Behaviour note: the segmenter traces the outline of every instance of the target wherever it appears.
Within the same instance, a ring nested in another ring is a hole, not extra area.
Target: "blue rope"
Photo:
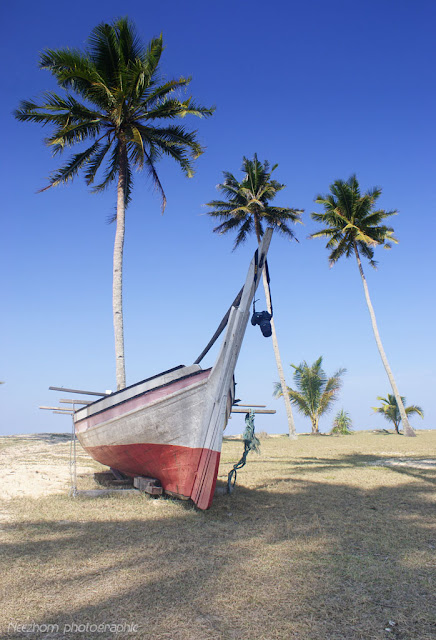
[[[245,417],[245,428],[243,436],[244,444],[244,452],[240,460],[236,463],[228,474],[227,493],[232,493],[236,482],[237,474],[237,470],[245,466],[248,453],[252,450],[260,454],[260,441],[255,435],[254,417],[255,413],[251,408]]]

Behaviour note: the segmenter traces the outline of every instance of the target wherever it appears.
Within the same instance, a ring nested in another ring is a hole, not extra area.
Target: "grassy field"
[[[142,495],[117,496],[91,500],[69,498],[66,492],[37,498],[24,494],[4,501],[1,525],[2,599],[1,638],[100,638],[143,638],[153,640],[373,640],[387,639],[428,640],[436,638],[435,572],[436,568],[435,494],[436,474],[436,431],[420,431],[415,439],[384,433],[358,432],[351,436],[300,436],[296,443],[283,436],[261,439],[261,456],[250,453],[247,465],[239,473],[234,494],[217,496],[209,512],[200,512],[188,503],[162,498],[148,498]],[[68,465],[68,442],[10,439],[0,441],[0,453],[18,458],[23,445],[30,460],[33,452],[49,465]],[[242,455],[242,442],[228,439],[224,443],[219,479],[222,486],[231,467]],[[92,472],[90,468],[79,479],[81,488],[93,488]],[[79,464],[85,464],[86,458],[82,453]]]

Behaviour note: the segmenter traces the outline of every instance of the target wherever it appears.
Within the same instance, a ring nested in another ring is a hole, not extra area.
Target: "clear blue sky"
[[[215,198],[223,169],[238,173],[243,155],[279,164],[275,177],[288,186],[278,197],[278,204],[305,209],[304,224],[296,227],[299,244],[274,237],[269,258],[278,337],[289,385],[292,381],[290,363],[312,362],[322,354],[327,374],[346,366],[343,391],[335,408],[349,410],[356,429],[380,428],[388,425],[371,411],[377,396],[389,393],[389,385],[375,345],[356,263],[349,259],[329,269],[323,241],[306,239],[315,228],[310,219],[317,193],[327,193],[330,183],[355,172],[363,188],[382,186],[381,207],[400,210],[392,222],[400,242],[391,252],[378,251],[379,270],[365,269],[383,341],[402,395],[425,409],[425,420],[411,419],[415,428],[436,428],[435,403],[435,133],[436,93],[434,84],[436,7],[434,1],[344,0],[293,2],[278,1],[160,2],[56,3],[27,1],[2,5],[2,232],[1,236],[2,290],[0,385],[0,434],[69,430],[69,418],[38,411],[38,404],[55,404],[59,395],[47,390],[50,385],[103,390],[115,387],[111,302],[111,261],[115,227],[105,222],[114,212],[115,194],[90,195],[80,177],[72,185],[37,194],[58,162],[42,142],[47,133],[37,125],[16,122],[11,114],[21,99],[37,97],[43,90],[54,88],[49,73],[37,69],[38,53],[45,48],[83,47],[93,26],[128,14],[145,42],[162,31],[164,39],[163,71],[169,76],[193,75],[190,92],[201,104],[218,106],[213,119],[190,121],[206,148],[192,180],[185,179],[175,165],[163,161],[159,171],[169,202],[164,216],[145,176],[138,176],[132,204],[128,210],[125,255],[125,323],[128,384],[176,365],[191,363],[204,346],[243,281],[255,240],[232,254],[232,239],[215,235],[203,203]],[[237,369],[238,398],[277,409],[277,415],[257,418],[257,430],[286,432],[282,403],[271,396],[277,375],[271,343],[249,325]],[[236,416],[229,424],[230,434],[242,431],[242,418]],[[297,431],[307,431],[310,423],[296,414]],[[328,431],[335,411],[321,421],[321,430]]]

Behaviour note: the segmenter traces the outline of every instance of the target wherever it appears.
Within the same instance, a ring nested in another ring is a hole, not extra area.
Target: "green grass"
[[[315,438],[303,435],[295,443],[287,438],[261,438],[261,456],[250,453],[246,467],[239,471],[235,493],[216,497],[209,512],[199,512],[189,503],[166,499],[153,499],[138,495],[87,500],[58,495],[38,499],[16,498],[8,506],[13,519],[2,522],[2,555],[3,625],[0,631],[5,638],[142,638],[157,640],[376,640],[386,639],[429,640],[434,637],[436,545],[435,508],[436,468],[386,467],[375,465],[381,459],[435,460],[436,431],[421,431],[415,439],[357,431],[353,436]],[[137,624],[137,633],[63,633],[64,624]],[[241,441],[225,439],[218,483],[223,485],[229,470],[242,454]],[[8,623],[59,624],[58,634],[8,633]],[[78,479],[82,488],[94,485],[90,476]]]

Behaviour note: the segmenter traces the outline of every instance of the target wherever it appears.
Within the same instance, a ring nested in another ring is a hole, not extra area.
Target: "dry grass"
[[[261,455],[250,454],[247,466],[240,471],[234,495],[216,497],[210,511],[201,513],[185,502],[136,496],[103,498],[98,500],[71,499],[65,494],[34,499],[23,497],[10,500],[7,506],[13,518],[2,522],[2,638],[143,638],[153,640],[348,640],[429,640],[435,637],[435,502],[436,466],[418,467],[421,459],[435,463],[436,431],[421,431],[416,439],[364,432],[342,437],[300,437],[296,443],[285,437],[262,439]],[[221,482],[242,453],[241,441],[225,440],[219,477]],[[94,631],[68,632],[71,625],[137,624],[137,632]],[[10,624],[59,625],[38,633],[14,633]],[[409,459],[408,466],[379,466],[379,460]],[[93,485],[89,476],[80,482],[89,489]],[[20,442],[14,444],[18,457]]]

